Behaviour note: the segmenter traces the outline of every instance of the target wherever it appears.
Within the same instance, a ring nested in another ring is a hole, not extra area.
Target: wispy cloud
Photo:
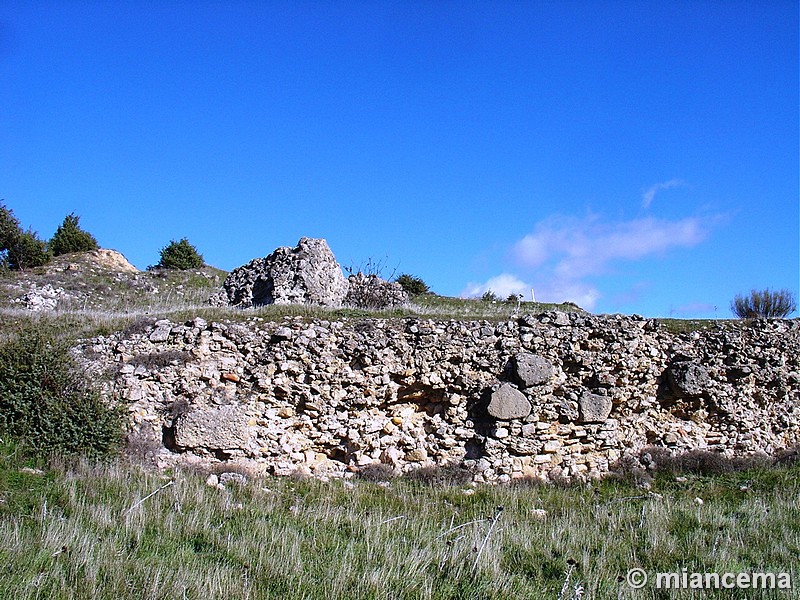
[[[513,254],[520,264],[532,269],[552,261],[554,273],[564,280],[574,280],[593,275],[606,273],[609,264],[617,260],[636,260],[652,255],[661,254],[675,247],[692,247],[705,240],[710,231],[710,223],[700,217],[689,217],[675,221],[647,218],[616,222],[604,222],[598,217],[591,215],[582,219],[566,217],[553,217],[540,222],[535,226],[534,231],[515,244]]]
[[[471,283],[462,291],[462,296],[478,296],[490,290],[502,297],[520,293],[529,299],[531,288],[535,290],[536,300],[547,302],[571,301],[591,311],[603,295],[593,279],[614,271],[618,264],[666,255],[670,251],[681,248],[692,248],[707,239],[720,217],[688,217],[675,220],[646,218],[618,221],[611,221],[591,214],[582,218],[555,216],[542,220],[534,226],[533,231],[514,244],[510,253],[516,266],[482,283]],[[617,302],[632,301],[646,291],[647,285],[643,284],[629,291],[631,297],[617,296]]]
[[[687,185],[682,179],[672,179],[665,182],[657,183],[646,189],[642,194],[642,207],[647,208],[651,205],[657,193],[664,190]]]

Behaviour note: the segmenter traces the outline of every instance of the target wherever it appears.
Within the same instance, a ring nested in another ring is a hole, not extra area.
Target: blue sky
[[[384,274],[407,272],[422,277],[438,294],[531,293],[543,301],[571,300],[592,311],[680,317],[728,317],[731,297],[754,288],[799,289],[798,1],[410,1],[110,2],[6,0],[0,4],[0,198],[46,239],[73,210],[103,246],[120,250],[140,269],[157,262],[159,250],[171,240],[187,236],[210,264],[228,270],[305,236],[325,238],[344,267],[371,259],[386,264]]]

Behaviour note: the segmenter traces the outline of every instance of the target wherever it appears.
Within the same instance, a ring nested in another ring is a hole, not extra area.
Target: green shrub
[[[13,213],[13,211],[0,202],[0,251],[7,252],[17,239],[22,233],[19,221]]]
[[[30,229],[28,231],[20,233],[7,252],[7,266],[13,270],[24,270],[44,265],[48,263],[51,258],[46,242],[39,239],[37,233]]]
[[[64,220],[55,233],[49,244],[50,250],[54,256],[57,256],[69,253],[95,250],[99,248],[98,242],[93,235],[83,230],[79,226],[79,217],[72,213],[64,218]]]
[[[91,385],[68,352],[67,346],[32,325],[22,330],[17,337],[0,347],[0,431],[24,443],[35,451],[41,453],[58,452],[71,455],[104,456],[118,448],[122,434],[122,410],[109,407]]]
[[[400,284],[404,291],[411,296],[415,296],[427,293],[431,290],[429,287],[421,278],[406,274],[402,274],[397,277],[395,281]]]
[[[783,289],[778,291],[766,290],[751,290],[749,296],[737,295],[731,303],[731,311],[739,318],[784,318],[797,309],[795,298],[789,290]]]
[[[46,264],[50,258],[46,243],[40,240],[35,232],[29,229],[27,232],[23,231],[18,220],[11,209],[0,203],[0,267],[15,270],[22,270],[39,266]]]
[[[485,302],[496,302],[500,300],[500,299],[493,291],[489,290],[488,290],[481,296],[481,300]]]
[[[188,242],[187,238],[183,238],[177,242],[172,240],[169,245],[164,248],[160,251],[161,258],[158,267],[168,269],[184,270],[201,268],[204,264],[203,258],[194,246]]]

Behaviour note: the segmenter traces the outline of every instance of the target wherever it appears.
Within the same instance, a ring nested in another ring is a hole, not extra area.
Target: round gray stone
[[[532,409],[530,402],[524,394],[510,384],[504,383],[492,392],[487,410],[492,417],[503,420],[507,420],[523,418],[529,415]]]

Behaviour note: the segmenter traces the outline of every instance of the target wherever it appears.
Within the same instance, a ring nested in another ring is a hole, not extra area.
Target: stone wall
[[[773,453],[800,443],[800,322],[779,320],[719,325],[708,331],[672,335],[656,322],[642,318],[553,312],[496,323],[402,319],[307,320],[292,317],[276,324],[254,317],[244,323],[208,323],[199,317],[184,324],[161,321],[141,329],[89,341],[75,350],[91,371],[107,374],[106,395],[123,400],[131,412],[131,438],[140,445],[151,444],[159,464],[228,460],[277,474],[304,473],[330,477],[380,463],[401,472],[427,465],[458,464],[472,470],[477,481],[505,481],[522,476],[550,478],[600,476],[626,455],[653,444],[675,450],[705,449],[729,454]]]

